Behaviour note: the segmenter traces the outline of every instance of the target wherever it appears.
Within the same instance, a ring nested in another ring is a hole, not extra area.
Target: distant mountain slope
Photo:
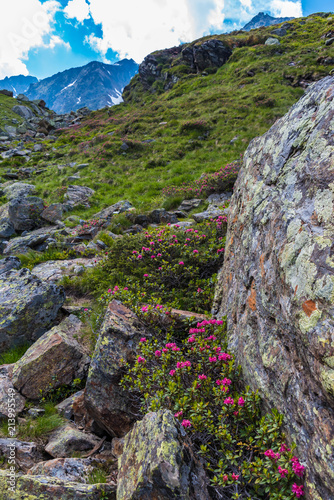
[[[269,26],[277,24],[288,21],[293,19],[295,19],[291,17],[281,18],[276,18],[262,12],[259,12],[256,16],[251,19],[242,29],[244,31],[249,31],[253,29],[256,29],[262,26]]]
[[[33,76],[18,75],[18,76],[5,77],[4,79],[0,80],[0,89],[5,89],[13,92],[14,97],[21,93],[26,93],[30,85],[39,82],[37,78]]]
[[[73,68],[56,74],[31,85],[26,93],[30,100],[43,98],[47,106],[58,113],[66,113],[80,108],[86,106],[93,110],[99,109],[105,106],[111,106],[122,102],[122,91],[136,73],[138,69],[138,64],[131,59],[124,59],[112,65],[94,61],[82,67]]]

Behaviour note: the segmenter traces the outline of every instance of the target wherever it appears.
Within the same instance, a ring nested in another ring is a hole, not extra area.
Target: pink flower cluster
[[[292,492],[297,496],[295,497],[299,498],[304,495],[303,488],[303,486],[298,486],[295,482],[292,487]]]
[[[269,458],[275,461],[277,461],[280,457],[280,453],[275,453],[272,449],[268,449],[268,450],[264,452],[264,455]]]
[[[182,421],[181,425],[186,428],[190,428],[191,427],[191,423],[190,421],[185,419],[185,420]]]
[[[292,463],[292,468],[294,472],[298,477],[302,477],[304,473],[305,469],[306,468],[299,463],[299,459],[295,456],[291,459]]]

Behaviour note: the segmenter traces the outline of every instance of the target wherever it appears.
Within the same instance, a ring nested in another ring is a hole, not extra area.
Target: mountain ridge
[[[259,12],[257,15],[252,18],[249,22],[245,24],[243,28],[240,29],[243,31],[250,31],[250,30],[259,28],[263,26],[266,27],[282,23],[282,22],[286,22],[290,21],[295,18],[293,17],[287,17],[277,18],[273,17],[268,14],[263,12]]]
[[[55,74],[38,82],[31,84],[29,88],[25,93],[29,99],[33,100],[43,98],[49,108],[60,114],[75,111],[81,107],[86,106],[93,110],[99,109],[105,106],[111,106],[122,102],[122,91],[137,71],[139,65],[132,59],[124,59],[112,65],[96,61],[92,61],[84,66],[69,69]]]

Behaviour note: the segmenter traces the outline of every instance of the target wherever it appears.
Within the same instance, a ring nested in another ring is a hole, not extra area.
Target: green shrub
[[[274,410],[265,416],[261,416],[259,395],[248,388],[243,389],[240,377],[240,368],[236,367],[233,357],[227,350],[227,344],[225,322],[217,320],[205,320],[189,330],[190,336],[182,341],[168,337],[166,343],[150,329],[152,339],[141,338],[137,359],[134,366],[126,365],[128,371],[121,382],[124,388],[131,388],[135,398],[138,393],[142,394],[141,405],[143,413],[164,408],[171,410],[186,430],[196,453],[204,459],[212,486],[217,494],[217,498],[291,500],[302,495],[302,486],[296,485],[296,480],[303,476],[304,468],[293,454],[286,444],[280,430],[283,418]],[[158,314],[144,306],[142,314],[148,318]]]
[[[219,218],[186,230],[181,230],[178,225],[173,227],[167,226],[152,229],[144,233],[115,240],[108,254],[100,266],[100,270],[93,270],[89,279],[94,275],[103,276],[104,293],[101,298],[102,302],[110,300],[110,295],[120,297],[133,305],[140,302],[146,302],[152,304],[162,303],[171,307],[189,310],[195,312],[204,312],[210,310],[213,298],[216,275],[223,262],[226,222],[226,217],[220,216]],[[101,281],[97,284],[101,289]]]

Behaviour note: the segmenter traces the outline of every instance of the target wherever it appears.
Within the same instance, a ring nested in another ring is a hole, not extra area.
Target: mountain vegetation
[[[325,433],[331,436],[332,351],[326,350],[326,323],[318,327],[325,300],[332,300],[333,283],[319,275],[331,265],[331,207],[330,140],[326,128],[332,113],[334,53],[334,16],[321,13],[271,26],[205,37],[190,43],[148,54],[122,95],[125,101],[115,106],[58,116],[45,109],[45,103],[24,102],[36,119],[51,117],[42,130],[1,137],[0,190],[0,341],[2,363],[13,363],[1,367],[2,384],[14,393],[18,415],[16,439],[34,438],[30,453],[20,454],[17,497],[30,491],[32,500],[53,498],[122,499],[149,498],[292,500],[301,497],[330,500],[332,470]],[[62,88],[75,89],[75,75],[71,71],[58,81],[41,82],[30,87],[50,92],[56,103]],[[12,97],[0,94],[0,126],[5,130],[16,121]],[[11,435],[6,424],[0,428],[0,456]],[[295,307],[297,318],[280,331],[274,317],[291,318]],[[0,478],[6,500],[10,499],[4,466]],[[87,91],[91,96],[108,67],[92,81]],[[289,386],[292,375],[283,361],[290,355],[295,385]],[[8,415],[7,401],[0,396],[0,415]],[[311,244],[305,229],[313,224],[317,226]],[[283,242],[287,247],[278,256],[269,253]],[[312,450],[307,449],[303,432],[312,435]],[[314,272],[312,250],[321,262]],[[310,358],[305,370],[299,352]],[[319,174],[310,173],[319,159]],[[230,301],[231,310],[225,311],[223,302]],[[248,327],[239,332],[241,318]],[[306,373],[303,386],[297,374]],[[307,225],[296,218],[301,211]],[[269,280],[275,269],[277,283]],[[312,275],[320,278],[313,288]]]

